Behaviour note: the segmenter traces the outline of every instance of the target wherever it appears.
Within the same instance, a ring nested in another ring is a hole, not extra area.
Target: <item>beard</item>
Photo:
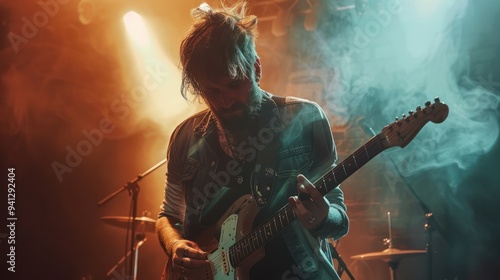
[[[250,129],[258,124],[258,121],[262,107],[263,93],[257,85],[253,85],[249,90],[249,100],[248,104],[236,104],[227,111],[219,112],[213,111],[217,119],[224,128],[228,130],[235,130]]]

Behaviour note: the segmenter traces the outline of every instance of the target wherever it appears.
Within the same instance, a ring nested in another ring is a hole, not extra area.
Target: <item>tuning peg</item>
[[[399,126],[401,126],[401,122],[400,122],[398,117],[395,118],[395,123]]]
[[[435,97],[434,100],[436,103],[440,103],[440,101],[439,97]]]
[[[417,117],[416,113],[415,115],[414,112],[415,111],[411,110],[408,112],[409,116],[410,117],[415,116],[415,119]]]
[[[406,115],[404,114],[402,114],[402,118],[403,120],[406,119]]]
[[[428,107],[430,107],[431,103],[432,102],[428,101],[426,103],[425,101],[425,106]]]
[[[422,110],[420,106],[419,105],[416,109],[416,112],[411,111],[414,117],[414,118],[418,118],[420,114],[420,113]]]

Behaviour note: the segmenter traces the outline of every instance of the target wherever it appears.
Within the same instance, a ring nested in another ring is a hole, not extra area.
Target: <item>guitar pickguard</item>
[[[221,228],[221,232],[218,249],[208,256],[208,258],[212,264],[213,279],[228,279],[233,280],[234,278],[235,270],[232,266],[229,259],[229,253],[228,248],[236,242],[236,238],[238,219],[238,215],[234,214],[226,219],[223,223]]]
[[[207,257],[212,263],[213,279],[220,280],[225,280],[248,279],[249,270],[257,261],[263,257],[265,253],[264,248],[258,250],[243,262],[235,266],[231,262],[231,255],[229,252],[230,247],[246,236],[251,232],[255,217],[260,210],[256,202],[251,195],[244,195],[234,202],[232,206],[228,209],[219,222],[217,226],[220,230],[218,233],[219,239],[219,243],[218,248]],[[232,251],[233,254],[238,252]]]

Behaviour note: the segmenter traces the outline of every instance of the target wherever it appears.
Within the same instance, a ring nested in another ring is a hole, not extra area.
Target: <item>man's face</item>
[[[199,81],[205,101],[224,128],[231,130],[240,129],[244,128],[258,113],[262,99],[262,92],[255,81],[250,79],[238,80],[226,76],[213,80],[203,80]]]

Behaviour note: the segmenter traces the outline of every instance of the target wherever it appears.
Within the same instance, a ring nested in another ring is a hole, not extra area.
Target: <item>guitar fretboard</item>
[[[238,241],[229,248],[230,260],[233,266],[237,265],[247,257],[274,237],[297,218],[289,204],[287,204],[274,215],[264,223],[257,227],[249,234]],[[370,139],[366,144],[362,146],[338,165],[324,175],[314,183],[315,186],[323,196],[335,188],[352,174],[385,149],[380,142],[385,140],[380,133]]]

